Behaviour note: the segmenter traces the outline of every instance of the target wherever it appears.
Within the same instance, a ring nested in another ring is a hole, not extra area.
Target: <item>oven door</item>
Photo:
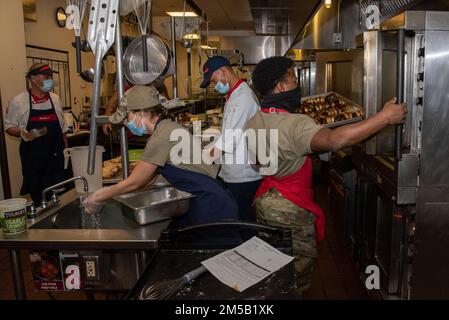
[[[404,248],[406,248],[406,243],[404,243],[404,233],[406,224],[404,206],[397,206],[395,202],[381,190],[377,187],[377,213],[376,230],[375,253],[375,259],[380,270],[381,274],[381,283],[387,294],[396,294],[400,293],[401,285],[402,272],[404,260]]]

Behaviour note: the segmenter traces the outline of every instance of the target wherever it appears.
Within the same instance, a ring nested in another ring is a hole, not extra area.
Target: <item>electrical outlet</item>
[[[340,33],[334,33],[333,36],[334,43],[341,43],[342,41],[342,34]]]
[[[98,266],[99,268],[98,259],[95,258],[97,257],[84,257],[85,269],[86,280],[98,280],[99,278],[99,273]]]
[[[88,278],[95,278],[96,272],[95,267],[95,263],[92,261],[87,261],[86,264],[86,273]]]

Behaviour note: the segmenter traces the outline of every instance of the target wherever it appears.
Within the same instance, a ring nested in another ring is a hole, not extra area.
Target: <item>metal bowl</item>
[[[129,82],[138,85],[146,85],[163,76],[169,71],[171,63],[171,54],[169,49],[165,43],[159,38],[153,35],[147,35],[146,37],[148,68],[147,72],[144,71],[143,64],[143,55],[142,44],[143,42],[141,37],[135,39],[129,44],[124,55],[124,70],[125,76]]]
[[[85,81],[89,82],[93,82],[94,80],[95,70],[94,68],[90,68],[90,69],[83,71],[80,74],[81,78]],[[102,65],[102,71],[101,78],[103,78],[104,74],[104,69]]]

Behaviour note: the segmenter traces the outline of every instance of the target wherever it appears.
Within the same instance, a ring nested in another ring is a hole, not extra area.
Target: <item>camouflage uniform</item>
[[[260,197],[256,198],[255,205],[257,216],[257,222],[275,227],[289,228],[292,232],[292,250],[295,257],[294,263],[296,272],[297,290],[298,294],[302,295],[310,287],[312,278],[313,269],[317,253],[315,231],[315,225],[314,227],[315,218],[314,214],[296,205],[282,196],[277,189],[272,188]]]

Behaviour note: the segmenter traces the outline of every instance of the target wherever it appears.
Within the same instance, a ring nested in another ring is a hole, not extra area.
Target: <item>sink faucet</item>
[[[83,185],[83,189],[85,193],[85,197],[87,198],[88,192],[88,182],[86,178],[82,176],[76,176],[74,177],[56,184],[47,188],[42,191],[42,198],[41,205],[43,210],[47,207],[46,194],[50,191],[61,187],[69,183],[74,181],[79,180],[83,181],[84,187]],[[56,194],[53,194],[52,199],[55,203],[57,200]]]

